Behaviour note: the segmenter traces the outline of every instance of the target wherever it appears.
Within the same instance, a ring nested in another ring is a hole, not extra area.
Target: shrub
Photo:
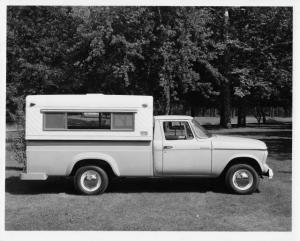
[[[13,138],[11,143],[11,147],[14,157],[14,158],[17,162],[23,164],[25,167],[26,159],[26,148],[25,135],[25,131],[24,129],[22,130],[18,130],[17,133]]]
[[[25,131],[25,116],[24,105],[22,101],[19,101],[18,109],[15,116],[14,120],[17,126],[17,130],[16,134],[12,137],[11,145],[11,149],[13,154],[14,159],[18,162],[24,165],[25,169],[26,168],[25,163],[26,165],[26,150]]]

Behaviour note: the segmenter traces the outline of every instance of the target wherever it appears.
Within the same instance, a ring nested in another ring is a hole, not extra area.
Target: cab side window
[[[163,123],[163,128],[166,140],[185,140],[192,139],[194,138],[190,127],[187,121],[166,121],[164,122]]]

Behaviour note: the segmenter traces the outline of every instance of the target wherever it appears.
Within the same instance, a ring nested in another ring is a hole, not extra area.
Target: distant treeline
[[[274,106],[290,111],[292,100],[292,8],[288,7],[110,7],[63,7],[9,6],[7,12],[7,121],[19,122],[24,115],[24,104],[25,96],[31,94],[74,94],[92,93],[150,95],[154,96],[155,106],[155,114],[173,114],[179,105],[192,115],[201,115],[201,108],[208,109],[213,107],[220,116],[220,124],[225,127],[230,127],[230,117],[234,110],[238,116],[239,125],[246,125],[246,115],[265,115],[267,110]]]
[[[270,106],[268,107],[264,107],[261,109],[256,108],[258,107],[253,107],[247,111],[246,116],[251,116],[255,117],[258,123],[266,123],[267,118],[282,117],[292,117],[292,109],[291,107],[287,108],[281,107],[274,107]],[[182,105],[176,105],[178,106],[173,106],[172,111],[173,114],[186,115],[191,115],[195,117],[219,117],[220,115],[219,109],[216,107],[198,107],[193,110],[187,108]],[[231,112],[231,118],[238,117],[238,108],[234,107],[232,107]]]

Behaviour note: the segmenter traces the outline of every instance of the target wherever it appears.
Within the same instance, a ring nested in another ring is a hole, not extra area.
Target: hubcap
[[[80,183],[82,187],[85,191],[92,192],[96,190],[100,187],[101,183],[101,178],[98,172],[97,172],[93,170],[89,170],[87,171],[86,171],[82,174],[80,179]]]
[[[240,169],[235,172],[232,178],[233,184],[236,188],[243,191],[249,189],[253,184],[253,176],[251,172],[249,170],[245,169]]]

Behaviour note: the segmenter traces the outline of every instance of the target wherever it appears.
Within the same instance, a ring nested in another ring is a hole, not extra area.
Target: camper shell
[[[153,98],[150,96],[111,95],[95,94],[87,94],[85,95],[41,95],[27,96],[26,101],[26,141],[37,140],[121,140],[152,141],[153,103]],[[102,118],[102,125],[97,126],[96,118]],[[103,116],[98,116],[100,112]]]

